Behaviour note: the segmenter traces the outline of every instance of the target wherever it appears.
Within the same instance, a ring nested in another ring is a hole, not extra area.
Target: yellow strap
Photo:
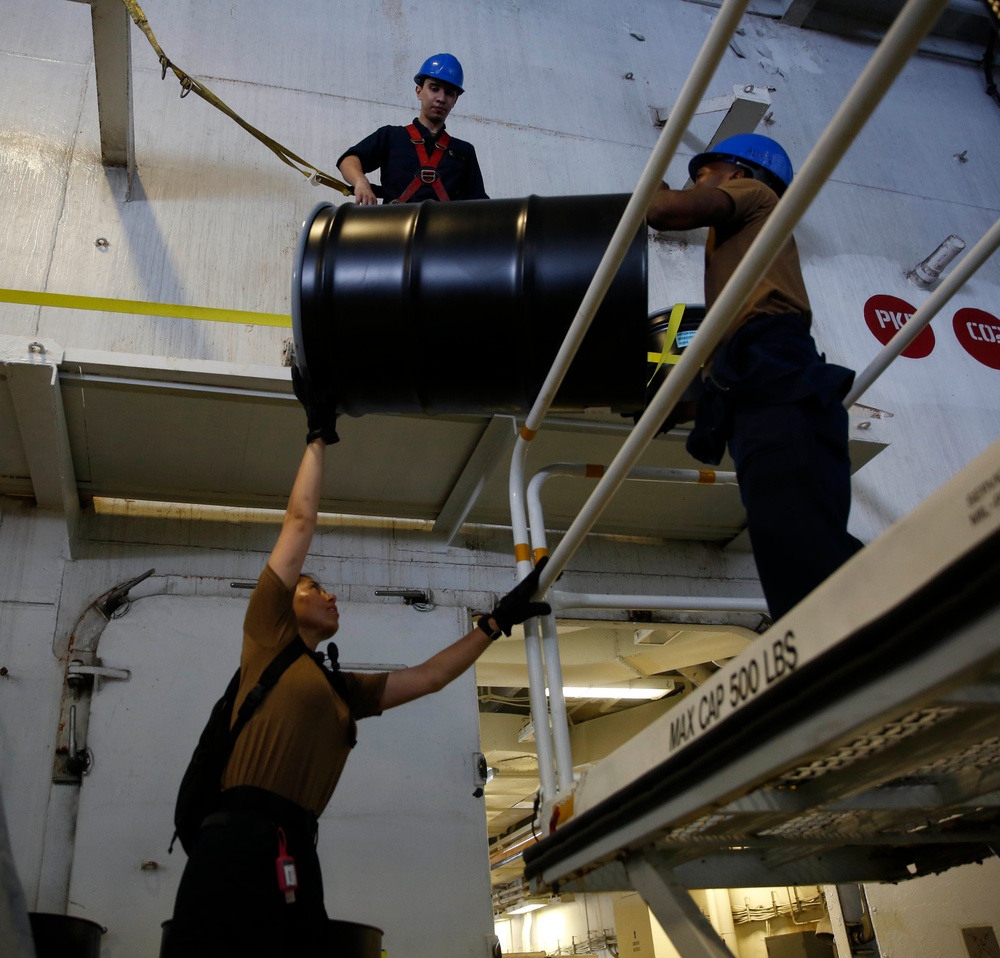
[[[664,364],[676,364],[680,358],[679,354],[671,351],[676,339],[677,333],[686,307],[686,303],[676,303],[671,310],[665,335],[661,354],[647,353],[647,361],[657,364],[647,382],[648,386]]]
[[[530,560],[531,556],[531,551],[530,546],[526,543],[517,543],[514,547],[514,552],[515,560],[518,562]]]
[[[287,315],[184,305],[39,292],[0,288],[0,301],[19,304],[181,318],[188,319],[282,327],[291,327],[291,319]]]
[[[274,153],[285,163],[298,171],[312,182],[328,186],[346,195],[351,195],[351,187],[302,159],[277,142],[248,123],[206,87],[171,62],[160,47],[144,13],[136,0],[122,0],[130,16],[144,34],[158,56],[164,79],[168,66],[177,77],[182,87],[182,98],[192,91],[232,119]]]

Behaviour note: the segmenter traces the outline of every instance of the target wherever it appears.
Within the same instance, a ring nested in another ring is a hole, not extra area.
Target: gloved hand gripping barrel
[[[625,194],[369,206],[318,204],[304,224],[296,251],[292,288],[292,313],[297,366],[308,380],[333,391],[340,411],[354,416],[369,413],[528,413],[630,198]],[[629,413],[644,405],[647,323],[647,230],[640,226],[554,402],[553,413],[601,407]]]

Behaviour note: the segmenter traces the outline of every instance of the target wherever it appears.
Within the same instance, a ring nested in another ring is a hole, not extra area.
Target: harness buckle
[[[419,172],[419,176],[422,182],[426,184],[432,184],[438,177],[436,169],[424,167]]]

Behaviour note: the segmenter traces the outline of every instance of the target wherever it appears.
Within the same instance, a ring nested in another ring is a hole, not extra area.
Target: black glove
[[[321,437],[328,446],[340,441],[336,430],[336,401],[328,391],[315,389],[307,382],[298,369],[297,365],[293,365],[291,374],[294,394],[304,408],[307,418],[308,431],[306,439],[307,444]]]
[[[548,561],[547,556],[539,560],[535,568],[508,593],[502,597],[490,616],[506,636],[510,637],[514,625],[536,616],[549,614],[551,610],[549,603],[529,601],[537,590],[540,575]]]

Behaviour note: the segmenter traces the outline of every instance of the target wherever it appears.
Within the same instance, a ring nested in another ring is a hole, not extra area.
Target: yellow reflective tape
[[[122,313],[211,321],[282,327],[291,327],[291,318],[287,315],[185,305],[40,292],[0,288],[0,301],[18,304]]]
[[[525,425],[520,432],[520,436],[524,441],[529,442],[536,436],[538,431],[529,429]]]
[[[536,548],[533,553],[533,559],[535,565],[543,558],[549,555],[547,548]]]
[[[585,469],[585,476],[588,478],[600,478],[604,475],[605,467],[599,464],[586,464]]]
[[[714,470],[699,470],[699,474],[698,483],[714,484],[716,479],[716,474]]]
[[[524,543],[515,544],[514,551],[515,559],[517,562],[526,561],[530,561],[531,555],[530,545]]]

